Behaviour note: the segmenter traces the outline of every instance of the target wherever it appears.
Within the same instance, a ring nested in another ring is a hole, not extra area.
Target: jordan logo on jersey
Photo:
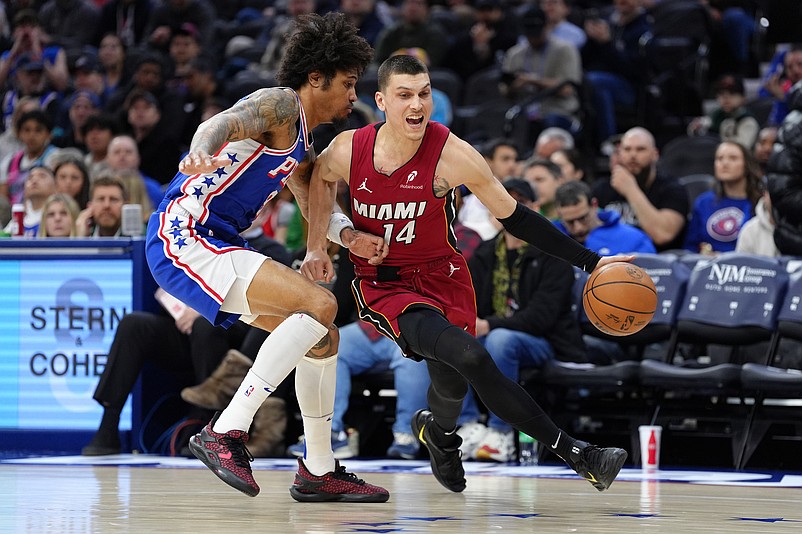
[[[372,194],[374,192],[373,191],[369,189],[366,185],[368,178],[365,178],[361,184],[358,188],[357,191],[361,191],[362,190],[367,191],[367,192]]]
[[[460,267],[456,267],[452,264],[454,263],[449,262],[449,267],[450,271],[449,273],[449,277],[452,277],[455,271],[460,270]]]

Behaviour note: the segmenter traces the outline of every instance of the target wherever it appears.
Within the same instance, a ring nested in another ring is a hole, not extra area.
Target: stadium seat
[[[693,420],[695,435],[732,438],[733,463],[737,462],[745,438],[747,409],[741,393],[741,356],[742,348],[771,340],[777,323],[777,315],[789,278],[777,259],[727,252],[707,261],[698,261],[691,273],[686,292],[677,316],[676,343],[668,350],[664,361],[644,360],[641,364],[641,384],[654,389],[654,410],[651,421],[665,422],[665,426],[682,429],[684,421]],[[678,343],[690,343],[703,346],[720,345],[729,348],[726,360],[722,362],[707,362],[707,357],[686,360],[678,355]],[[730,403],[731,398],[741,399],[739,403]]]
[[[715,176],[708,174],[694,174],[690,175],[679,177],[678,181],[685,189],[688,195],[690,206],[692,207],[697,197],[707,191],[711,190],[715,182]]]
[[[679,177],[697,174],[705,174],[712,175],[714,171],[715,152],[721,141],[716,137],[710,136],[691,137],[687,136],[680,136],[671,140],[661,149],[658,164],[658,169],[669,176]]]
[[[799,261],[794,261],[786,265],[789,275],[788,289],[778,314],[776,329],[764,364],[748,363],[744,364],[741,371],[742,388],[754,395],[754,402],[747,421],[746,439],[736,465],[739,469],[743,468],[752,456],[772,425],[776,423],[788,423],[794,426],[797,436],[802,436],[802,409],[793,403],[784,402],[788,399],[802,399],[802,370],[783,365],[780,355],[780,345],[783,340],[792,340],[797,343],[802,341],[802,266]],[[774,401],[770,405],[765,402],[767,398]]]

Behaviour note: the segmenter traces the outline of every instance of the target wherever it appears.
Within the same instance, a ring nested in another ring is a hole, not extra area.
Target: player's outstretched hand
[[[332,262],[329,256],[325,251],[315,250],[308,250],[299,271],[309,279],[315,282],[323,282],[327,283],[331,282],[335,274]]]
[[[616,262],[632,262],[636,257],[632,255],[616,255],[614,256],[605,256],[601,258],[597,265],[596,270],[597,270],[605,265]]]
[[[220,156],[211,156],[203,150],[190,151],[179,163],[179,171],[184,174],[190,176],[195,174],[212,172],[219,168],[229,165],[231,161],[228,157]]]
[[[389,248],[382,237],[360,231],[348,228],[342,231],[341,236],[343,243],[351,252],[360,257],[367,259],[371,265],[380,265],[389,252]]]

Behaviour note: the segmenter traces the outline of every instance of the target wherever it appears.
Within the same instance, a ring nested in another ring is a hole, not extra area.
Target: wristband
[[[342,231],[346,228],[354,228],[352,221],[343,213],[336,212],[331,215],[328,227],[328,239],[332,242],[344,247],[340,236]]]

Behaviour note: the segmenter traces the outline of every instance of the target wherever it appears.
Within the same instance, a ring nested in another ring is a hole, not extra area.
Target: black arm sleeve
[[[498,219],[507,231],[514,236],[525,241],[550,255],[566,261],[588,272],[593,271],[601,258],[598,254],[588,249],[564,234],[551,223],[548,219],[519,203],[510,217]]]

